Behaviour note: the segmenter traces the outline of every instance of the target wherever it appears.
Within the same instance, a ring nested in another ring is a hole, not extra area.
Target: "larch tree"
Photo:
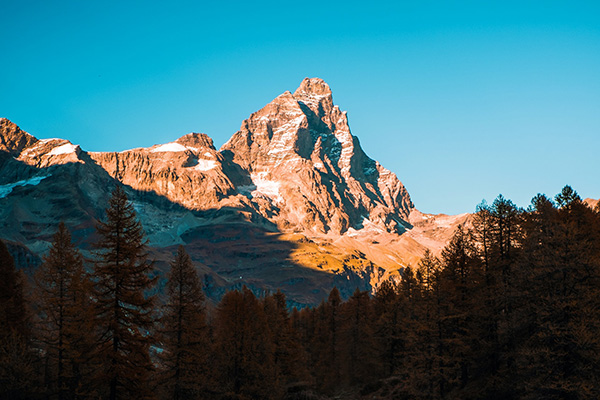
[[[153,275],[153,264],[148,262],[143,229],[136,216],[133,206],[129,201],[123,188],[118,184],[113,192],[106,213],[106,220],[98,223],[97,228],[100,238],[97,244],[97,259],[94,272],[96,299],[96,317],[99,328],[98,353],[104,360],[98,379],[100,384],[107,384],[107,397],[111,400],[134,397],[141,399],[153,397],[149,382],[153,367],[149,352],[155,320],[153,313],[155,297],[148,294],[155,284],[156,279]]]
[[[30,328],[29,330],[30,316],[28,306],[24,293],[25,278],[21,271],[17,271],[13,258],[4,242],[0,240],[0,399],[27,399],[33,397],[35,391],[34,387],[37,383],[34,378],[38,372],[36,358],[31,349]]]
[[[390,377],[397,369],[403,345],[403,328],[401,315],[402,311],[399,306],[399,302],[396,285],[391,280],[385,280],[378,287],[373,299],[374,329],[374,336],[378,354],[380,361],[380,372],[382,377]]]
[[[59,400],[79,398],[84,395],[89,383],[84,381],[84,375],[90,372],[86,368],[93,345],[94,322],[90,297],[92,290],[91,282],[85,272],[82,257],[78,250],[72,245],[70,233],[62,221],[53,239],[52,245],[35,276],[38,311],[41,317],[38,326],[38,335],[47,359],[48,370],[53,376],[47,376],[47,390],[51,393],[56,393]]]
[[[245,287],[240,291],[230,291],[225,294],[217,308],[214,322],[215,336],[215,352],[218,365],[219,375],[218,379],[219,387],[226,395],[245,396],[251,398],[272,399],[278,397],[275,391],[274,362],[274,348],[271,335],[266,316],[261,303],[249,289]]]
[[[201,281],[184,247],[180,245],[170,270],[166,287],[167,300],[163,308],[162,326],[160,330],[163,350],[161,354],[162,368],[162,381],[166,393],[165,398],[177,400],[206,398],[206,393],[210,390],[209,383],[209,344],[208,329],[206,321],[205,302]]]
[[[341,331],[341,306],[342,302],[339,290],[335,286],[330,292],[327,303],[323,301],[316,311],[315,318],[315,327],[313,340],[314,364],[314,371],[318,387],[326,393],[331,393],[338,388],[341,382],[342,362],[340,353]]]
[[[470,231],[459,225],[448,245],[442,250],[442,269],[440,273],[440,295],[441,301],[440,318],[442,322],[442,339],[445,351],[441,354],[445,372],[444,382],[448,385],[444,390],[464,390],[477,371],[473,363],[480,332],[476,329],[480,321],[481,309],[479,286],[482,279],[480,265],[480,261],[477,257]]]
[[[275,373],[275,386],[278,392],[282,393],[286,386],[307,380],[309,376],[306,366],[308,357],[301,344],[298,332],[293,328],[286,302],[285,294],[278,290],[275,294],[268,296],[263,299],[263,305],[272,338]]]
[[[526,239],[524,243],[527,264],[531,272],[529,289],[526,309],[529,315],[527,340],[521,347],[516,365],[519,370],[522,397],[555,399],[570,398],[598,398],[600,394],[598,366],[600,362],[600,340],[597,333],[600,329],[600,302],[597,293],[600,282],[600,216],[585,205],[571,187],[567,186],[555,197],[557,208],[544,196],[536,196],[526,218]]]
[[[410,367],[407,372],[409,379],[408,386],[410,397],[435,399],[438,394],[437,390],[441,378],[440,376],[438,350],[440,349],[438,325],[441,321],[439,315],[439,305],[437,301],[437,294],[439,287],[439,281],[440,261],[427,249],[417,266],[416,277],[417,296],[410,306],[414,309],[411,313],[413,317],[410,325],[413,342],[410,350],[411,360]]]
[[[379,365],[375,361],[376,349],[372,324],[373,322],[371,300],[368,291],[361,291],[357,288],[353,294],[342,307],[342,319],[343,323],[340,337],[342,340],[340,347],[343,351],[343,365],[347,368],[343,371],[346,379],[346,383],[350,385],[364,385],[378,375]]]
[[[29,334],[27,305],[24,294],[24,290],[25,278],[22,273],[16,269],[13,257],[11,256],[5,243],[0,240],[0,336],[7,336],[15,333],[26,336]]]

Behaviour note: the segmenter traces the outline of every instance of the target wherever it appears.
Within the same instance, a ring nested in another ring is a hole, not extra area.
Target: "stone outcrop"
[[[21,130],[17,125],[5,118],[0,118],[0,150],[8,153],[11,155],[18,155],[23,149],[32,145],[37,142],[36,138]]]

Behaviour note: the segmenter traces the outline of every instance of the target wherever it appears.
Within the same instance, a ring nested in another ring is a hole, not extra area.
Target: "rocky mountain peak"
[[[407,218],[413,206],[407,191],[395,175],[367,156],[363,151],[357,138],[351,134],[346,113],[333,104],[331,88],[320,78],[305,78],[294,94],[286,91],[243,122],[241,127],[220,150],[232,156],[233,163],[240,167],[240,174],[247,177],[237,191],[253,201],[261,201],[260,207],[283,227],[290,227],[326,233],[331,232],[342,233],[353,227],[360,229],[366,219],[389,231],[402,232]]]
[[[190,133],[179,138],[176,142],[184,146],[195,148],[207,148],[213,150],[215,150],[214,144],[212,139],[208,135],[201,133]]]
[[[319,78],[305,78],[293,95],[294,99],[298,101],[301,106],[307,107],[320,118],[323,118],[326,114],[331,112],[333,105],[332,93],[328,84]]]
[[[15,124],[6,118],[0,118],[0,151],[5,151],[14,156],[18,155],[22,150],[32,145],[38,141],[38,139],[22,130]]]
[[[327,96],[331,97],[332,93],[329,86],[326,82],[319,78],[305,78],[297,89],[294,93],[294,98],[299,98],[304,96],[309,97]]]

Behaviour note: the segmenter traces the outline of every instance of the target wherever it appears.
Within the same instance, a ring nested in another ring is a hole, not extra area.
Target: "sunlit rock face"
[[[202,210],[221,206],[222,201],[237,194],[233,185],[223,168],[224,159],[223,155],[216,151],[211,139],[206,135],[198,133],[190,133],[173,142],[145,148],[134,149],[118,153],[90,153],[90,157],[107,171],[109,175],[116,178],[126,185],[143,192],[153,192],[173,202],[192,210]]]
[[[364,153],[357,138],[351,134],[346,113],[334,105],[330,88],[323,80],[306,78],[294,93],[285,92],[243,122],[240,130],[221,148],[221,153],[232,155],[232,161],[246,173],[247,181],[237,186],[237,190],[252,199],[257,198],[262,199],[261,207],[268,209],[279,226],[300,231],[310,230],[322,233],[344,234],[349,228],[360,228],[365,218],[391,232],[400,233],[404,231],[409,214],[414,207],[406,190],[396,176]]]

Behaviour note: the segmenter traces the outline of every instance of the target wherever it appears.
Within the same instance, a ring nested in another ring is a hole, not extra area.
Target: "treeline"
[[[93,268],[86,272],[83,258],[73,246],[69,232],[62,223],[29,291],[24,277],[17,271],[5,246],[0,241],[0,399],[311,399],[332,398],[433,399],[600,399],[600,209],[591,210],[568,185],[553,200],[539,194],[525,211],[500,195],[490,206],[482,202],[469,225],[459,227],[439,258],[427,252],[417,266],[405,268],[401,282],[384,281],[374,295],[358,290],[344,302],[336,287],[318,307],[288,310],[283,292],[258,298],[248,289],[227,292],[216,307],[208,311],[198,274],[184,248],[180,246],[167,277],[164,302],[160,304],[150,293],[157,279],[152,263],[146,259],[143,231],[122,188],[115,189],[105,220],[98,225],[99,239]]]

